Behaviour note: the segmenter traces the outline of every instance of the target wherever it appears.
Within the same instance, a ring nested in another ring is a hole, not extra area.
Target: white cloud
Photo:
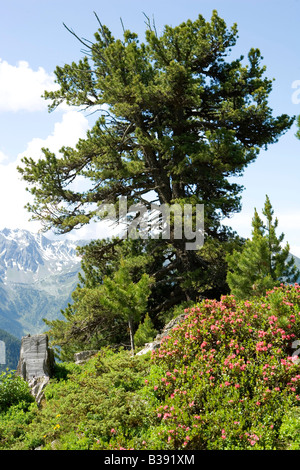
[[[0,60],[0,112],[35,111],[41,111],[46,109],[48,104],[41,96],[45,90],[56,90],[58,87],[54,82],[54,76],[48,74],[41,66],[35,72],[26,61],[19,61],[16,66],[10,64],[6,61]]]
[[[300,247],[299,243],[300,225],[300,212],[296,209],[292,211],[290,209],[285,212],[280,212],[274,213],[274,217],[277,217],[278,221],[278,226],[276,232],[278,237],[282,232],[284,236],[282,246],[284,247],[288,241],[290,248],[290,252],[294,255],[300,258]],[[251,224],[254,212],[245,211],[234,215],[232,218],[226,220],[225,224],[231,227],[241,236],[245,238],[251,238],[252,225]],[[262,213],[258,215],[262,217]]]
[[[0,152],[0,165],[3,161],[7,160],[8,157],[1,151]]]
[[[225,226],[226,225],[234,230],[242,237],[247,238],[251,237],[251,231],[252,229],[251,224],[253,216],[253,213],[249,214],[251,213],[244,211],[246,212],[235,213],[232,217],[224,219],[222,222]]]
[[[298,245],[292,245],[290,251],[292,255],[298,258],[300,258],[300,246]]]
[[[0,150],[0,229],[5,227],[12,228],[22,228],[37,232],[42,227],[39,222],[28,222],[31,216],[23,206],[28,202],[33,202],[30,193],[26,191],[26,185],[17,170],[17,166],[22,166],[21,160],[23,156],[32,157],[36,161],[43,156],[41,148],[47,148],[57,154],[63,146],[74,147],[79,138],[84,138],[89,127],[89,121],[79,109],[62,104],[57,111],[64,114],[58,114],[60,121],[55,123],[52,133],[45,138],[34,137],[29,141],[25,150],[17,156],[14,162]],[[36,70],[32,69],[27,61],[19,61],[16,65],[12,65],[0,58],[0,113],[15,112],[45,112],[49,103],[42,97],[45,90],[53,90],[58,89],[58,85],[54,83],[54,75],[48,74],[44,68],[40,67]],[[80,230],[70,234],[71,238],[86,237],[91,237],[96,234],[100,236],[103,229],[98,226],[84,227]],[[81,180],[76,182],[79,191],[82,184]]]
[[[85,137],[88,126],[88,120],[80,113],[72,111],[63,115],[61,121],[55,124],[53,132],[46,139],[34,138],[29,142],[25,151],[17,157],[16,161],[5,164],[6,156],[1,152],[0,160],[0,228],[23,228],[32,231],[37,231],[41,228],[41,224],[37,222],[29,222],[31,215],[23,208],[27,202],[32,201],[31,196],[26,190],[26,183],[21,178],[16,167],[21,165],[21,158],[25,155],[37,160],[42,156],[41,148],[45,147],[56,153],[63,145],[74,147],[79,138]]]
[[[25,151],[18,155],[19,164],[23,156],[29,156],[36,160],[38,160],[42,155],[41,147],[47,148],[54,153],[58,153],[63,146],[75,147],[76,144],[79,138],[84,138],[89,126],[88,121],[82,113],[73,110],[63,114],[61,121],[55,123],[53,131],[46,139],[34,138],[29,142]]]

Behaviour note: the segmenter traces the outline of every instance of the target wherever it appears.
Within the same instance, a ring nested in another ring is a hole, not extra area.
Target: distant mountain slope
[[[4,358],[0,357],[6,361],[2,363],[0,361],[0,373],[6,370],[7,368],[11,370],[16,370],[20,355],[21,340],[11,335],[5,331],[0,329],[0,341],[4,341],[5,347],[4,352],[5,350]]]
[[[290,257],[293,257],[294,259],[295,264],[298,270],[300,271],[300,258],[299,258],[292,254],[290,254]],[[300,275],[297,281],[299,284],[300,282]],[[288,259],[290,259],[289,257]]]
[[[290,255],[294,258],[295,264],[300,271],[300,258],[296,257],[296,256],[292,254]]]
[[[0,232],[0,328],[20,338],[27,333],[34,334],[45,331],[45,324],[43,318],[52,319],[61,317],[61,311],[71,299],[71,294],[76,286],[81,265],[76,252],[76,246],[86,242],[74,242],[66,240],[58,241],[51,240],[40,234],[35,234],[25,230],[17,230],[5,229]]]

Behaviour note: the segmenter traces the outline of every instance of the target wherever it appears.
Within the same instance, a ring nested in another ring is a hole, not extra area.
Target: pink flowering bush
[[[249,301],[236,302],[234,296],[223,296],[220,301],[207,300],[187,310],[185,320],[173,329],[170,335],[165,338],[159,350],[153,353],[151,373],[147,379],[143,393],[153,408],[153,417],[147,433],[143,438],[143,449],[274,449],[281,445],[278,440],[283,419],[287,412],[300,403],[300,367],[295,345],[300,336],[300,285],[281,286],[268,292],[265,297]]]
[[[0,415],[0,448],[31,449],[41,445],[45,449],[51,449],[55,440],[55,449],[68,450],[120,450],[125,449],[144,450],[187,450],[300,449],[300,361],[297,355],[300,351],[300,285],[276,287],[261,298],[237,302],[233,296],[223,296],[220,301],[206,300],[186,310],[184,320],[173,329],[153,354],[130,356],[129,352],[104,349],[84,365],[59,365],[58,370],[67,372],[51,382],[45,390],[45,402],[40,409],[30,410],[30,414],[22,416],[11,407]],[[15,438],[15,429],[21,428]]]

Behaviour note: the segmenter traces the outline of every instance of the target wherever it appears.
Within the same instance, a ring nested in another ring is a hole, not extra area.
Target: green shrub
[[[282,425],[280,429],[279,440],[279,446],[281,445],[283,450],[300,450],[300,409],[295,407],[290,410],[286,414],[283,419]]]
[[[20,377],[15,375],[13,371],[8,371],[0,373],[0,413],[7,411],[9,407],[19,404],[22,401],[25,409],[34,399],[30,392],[30,390],[27,382]]]
[[[300,338],[300,286],[282,286],[268,292],[264,298],[237,302],[233,296],[224,296],[220,301],[206,300],[185,310],[185,319],[164,338],[160,348],[151,354],[132,357],[128,351],[114,352],[108,348],[102,350],[84,365],[60,364],[56,372],[57,376],[45,389],[45,402],[40,410],[9,407],[0,417],[0,448],[23,449],[35,448],[72,450],[81,449],[113,449],[188,450],[299,449],[300,407],[300,365],[297,356],[297,342]]]
[[[32,443],[40,442],[44,449],[52,449],[54,444],[56,449],[68,450],[93,448],[101,438],[104,447],[109,448],[113,428],[122,429],[126,440],[138,432],[138,428],[144,426],[144,403],[136,398],[136,394],[144,385],[145,378],[149,372],[149,357],[132,357],[128,351],[114,352],[108,349],[103,349],[99,354],[90,360],[85,365],[74,367],[74,364],[61,364],[57,379],[52,379],[50,384],[45,389],[46,404],[39,412],[37,418],[29,424],[26,437],[23,442],[22,449],[32,449]]]
[[[157,335],[157,331],[154,327],[153,323],[148,313],[147,313],[145,317],[143,322],[140,323],[138,328],[134,336],[134,340],[135,344],[138,348],[142,347],[147,343],[152,342],[156,335]]]
[[[19,404],[10,406],[6,412],[0,412],[0,449],[5,450],[13,448],[18,448],[19,445],[22,445],[22,442],[26,436],[27,429],[29,424],[36,416],[37,410],[38,412],[36,403],[31,403],[28,407],[28,402],[24,407],[24,402],[20,402]]]
[[[224,296],[221,301],[207,300],[186,311],[186,318],[183,323],[175,327],[152,358],[153,365],[144,394],[152,401],[155,414],[147,443],[149,449],[276,449],[282,424],[289,409],[299,404],[300,367],[293,355],[293,342],[300,337],[300,286],[293,286],[282,286],[267,293],[266,297],[255,300],[236,302],[233,296]]]

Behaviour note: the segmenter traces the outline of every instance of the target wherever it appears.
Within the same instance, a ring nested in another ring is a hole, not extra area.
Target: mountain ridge
[[[12,229],[6,228],[0,231],[0,328],[19,338],[28,333],[33,334],[42,333],[45,329],[43,318],[51,319],[62,318],[61,312],[71,300],[71,295],[78,282],[78,276],[81,266],[81,261],[76,251],[76,247],[87,243],[87,241],[53,240],[41,234],[33,233],[23,229]]]

